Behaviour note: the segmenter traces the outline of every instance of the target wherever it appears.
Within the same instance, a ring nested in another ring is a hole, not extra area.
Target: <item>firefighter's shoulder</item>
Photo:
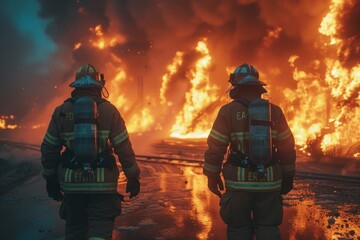
[[[283,115],[283,111],[281,107],[275,104],[270,102],[271,105],[272,115],[276,114],[274,115],[279,116]]]
[[[116,115],[120,116],[121,119],[122,117],[120,111],[121,111],[121,107],[118,107],[113,104],[109,101],[105,100],[105,101],[98,105],[98,110],[99,108],[100,113],[106,113],[107,116],[109,114],[113,116]]]
[[[118,111],[117,107],[109,101],[105,100],[99,103],[98,104],[98,108],[100,108],[104,110],[113,112]]]
[[[246,110],[248,106],[247,107],[246,103],[243,104],[235,100],[232,101],[220,107],[219,113],[222,113],[227,114],[236,110],[241,110],[245,111]]]

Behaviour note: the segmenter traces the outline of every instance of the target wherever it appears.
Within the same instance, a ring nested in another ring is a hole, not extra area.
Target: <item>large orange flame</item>
[[[182,110],[177,114],[175,123],[172,127],[170,136],[180,138],[204,138],[208,136],[212,123],[208,117],[202,116],[200,121],[194,123],[194,119],[198,119],[204,109],[212,103],[217,100],[218,97],[216,91],[219,88],[215,85],[210,84],[209,77],[209,69],[211,62],[211,57],[206,43],[206,39],[205,39],[198,42],[196,49],[197,52],[201,53],[202,57],[198,59],[195,65],[195,69],[190,71],[190,78],[191,88],[185,95],[185,103]]]
[[[162,105],[166,104],[168,105],[172,105],[171,101],[167,100],[165,94],[168,89],[168,87],[171,77],[177,72],[179,67],[182,65],[183,57],[184,53],[180,51],[177,52],[176,53],[174,59],[173,57],[173,62],[169,65],[167,67],[168,73],[165,74],[162,78],[162,84],[160,90],[160,102]]]
[[[126,38],[111,25],[106,29],[101,25],[95,25],[89,28],[90,38],[74,44],[74,51],[85,46],[91,46],[97,50],[108,51],[108,58],[104,67],[106,72],[107,82],[106,86],[111,94],[109,100],[125,115],[129,131],[139,133],[147,131],[159,130],[163,119],[170,124],[169,136],[180,138],[206,138],[210,130],[216,110],[225,100],[219,96],[219,87],[212,83],[209,74],[212,62],[211,50],[208,46],[206,38],[199,41],[194,49],[198,54],[193,66],[185,66],[187,51],[193,51],[193,49],[185,49],[176,51],[172,61],[168,64],[166,73],[162,74],[161,83],[159,94],[142,96],[137,99],[124,90],[125,84],[134,84],[134,77],[127,73],[123,59],[112,52],[116,45],[126,42]],[[328,11],[318,28],[320,38],[316,45],[321,47],[322,52],[326,56],[325,60],[314,59],[308,66],[312,71],[306,71],[297,65],[301,56],[289,54],[289,64],[293,71],[293,78],[296,83],[296,89],[285,88],[283,92],[285,97],[280,104],[284,111],[295,137],[297,145],[304,151],[308,150],[314,140],[324,154],[337,152],[341,154],[359,141],[360,131],[358,127],[360,118],[359,97],[357,91],[360,87],[360,64],[349,69],[341,64],[337,55],[344,41],[337,37],[338,26],[337,19],[341,13],[341,8],[350,3],[343,0],[332,0]],[[168,99],[166,95],[173,87],[172,82],[178,75],[182,76],[187,88],[180,105],[172,99]],[[268,47],[279,38],[283,30],[283,27],[274,27],[263,40],[264,48]],[[6,117],[0,117],[0,128],[15,128],[17,125],[8,125]],[[360,151],[355,151],[350,154],[355,157],[360,157]],[[228,72],[234,66],[225,66],[224,72]],[[143,105],[144,98],[150,104]],[[170,108],[174,111],[170,114],[166,111]],[[185,69],[187,74],[178,74]],[[163,109],[155,109],[159,107]]]
[[[294,69],[293,78],[297,83],[297,87],[295,90],[287,89],[284,90],[284,94],[289,104],[285,107],[287,115],[290,115],[289,124],[292,130],[297,144],[301,146],[304,151],[307,147],[307,143],[309,139],[315,139],[322,128],[327,123],[328,117],[326,114],[327,91],[321,82],[320,76],[308,73],[300,70],[295,66],[295,62],[298,58],[298,56],[291,56],[289,59],[290,64]]]
[[[345,68],[338,59],[336,55],[332,56],[332,53],[340,50],[342,44],[342,40],[336,37],[336,19],[345,1],[333,0],[328,14],[324,17],[319,29],[320,33],[327,37],[325,47],[327,55],[325,62],[326,68],[325,76],[322,80],[318,74],[307,73],[298,69],[295,63],[298,56],[293,56],[289,58],[290,65],[294,68],[293,77],[297,84],[296,90],[285,89],[285,95],[290,103],[286,107],[289,118],[289,123],[294,133],[296,139],[296,143],[304,150],[309,147],[308,142],[318,141],[321,149],[324,154],[340,156],[355,157],[359,156],[356,149],[349,153],[349,149],[358,142],[360,131],[358,127],[360,118],[359,97],[358,90],[360,87],[360,65],[355,66],[350,69]],[[313,69],[317,70],[319,63],[317,59],[312,63]]]

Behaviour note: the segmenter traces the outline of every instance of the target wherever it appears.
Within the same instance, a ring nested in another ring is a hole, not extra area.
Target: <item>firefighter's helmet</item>
[[[86,64],[82,66],[76,71],[75,78],[75,80],[68,86],[75,88],[88,88],[93,87],[101,89],[103,88],[105,81],[102,74],[98,73],[100,72],[92,65],[90,64]]]
[[[263,86],[267,85],[263,82],[259,80],[259,74],[257,70],[251,65],[244,63],[236,68],[233,73],[230,74],[229,82],[234,86],[247,85],[255,85]]]

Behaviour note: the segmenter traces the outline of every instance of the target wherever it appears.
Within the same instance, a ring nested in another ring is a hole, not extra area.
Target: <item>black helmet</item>
[[[257,85],[263,86],[267,85],[263,82],[259,80],[259,74],[257,70],[251,65],[244,63],[236,68],[233,73],[230,74],[229,82],[234,86],[245,85]]]
[[[68,86],[75,88],[86,88],[93,87],[101,89],[103,88],[105,81],[104,83],[103,75],[99,73],[99,72],[93,65],[89,64],[86,64],[82,66],[76,71],[75,78],[75,80]]]

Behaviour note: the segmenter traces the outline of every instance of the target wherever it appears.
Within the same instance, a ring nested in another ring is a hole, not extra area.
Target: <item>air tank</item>
[[[90,163],[94,161],[97,156],[98,152],[97,143],[97,127],[98,115],[97,106],[96,102],[92,99],[88,97],[81,97],[75,101],[74,106],[74,155],[77,163],[83,163],[84,168],[88,168]]]
[[[249,103],[249,119],[250,123],[249,128],[249,156],[250,160],[257,166],[259,172],[264,172],[266,164],[270,163],[272,160],[272,146],[271,123],[271,110],[270,103],[266,100],[258,98],[254,100]]]

